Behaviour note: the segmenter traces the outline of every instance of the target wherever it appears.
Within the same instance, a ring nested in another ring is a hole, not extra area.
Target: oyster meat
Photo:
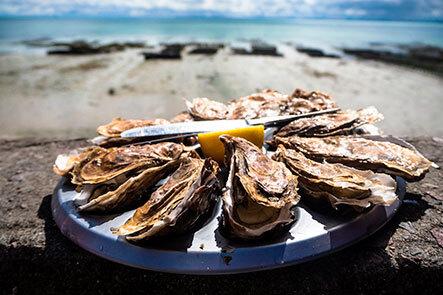
[[[293,135],[313,137],[321,137],[325,136],[349,134],[356,130],[356,128],[366,124],[373,124],[383,119],[383,115],[379,113],[375,107],[370,107],[362,109],[356,111],[352,110],[348,110],[330,114],[325,114],[309,118],[304,118],[293,121],[280,129],[276,136],[284,137]]]
[[[217,163],[209,159],[204,160],[196,158],[187,158],[165,183],[156,190],[145,204],[137,209],[132,217],[124,224],[118,228],[113,230],[114,234],[125,236],[129,240],[138,240],[184,232],[189,230],[195,226],[200,217],[208,213],[212,209],[215,202],[215,194],[219,189],[219,184],[217,176],[219,169]]]
[[[111,122],[105,125],[99,126],[96,131],[101,135],[107,137],[120,137],[120,135],[123,131],[138,127],[168,124],[169,122],[163,119],[146,120],[140,119],[132,119],[114,118]]]
[[[330,108],[336,107],[335,103],[328,95],[317,92],[305,92],[301,90],[296,90],[292,96],[286,95],[270,89],[264,89],[266,90],[233,100],[226,104],[214,101],[207,98],[196,98],[191,102],[187,102],[188,111],[195,119],[200,120],[240,119],[249,118],[253,118],[282,115],[298,114]]]
[[[308,157],[320,161],[337,162],[360,169],[369,169],[377,172],[381,172],[402,177],[408,181],[417,181],[423,178],[433,163],[421,155],[418,151],[398,145],[388,141],[377,141],[362,137],[356,136],[334,136],[321,138],[292,136],[288,137],[281,137],[275,136],[274,140],[276,144],[281,144],[288,148],[300,151]]]
[[[397,198],[395,193],[396,189],[396,183],[393,178],[385,174],[377,173],[368,170],[364,171],[342,165],[338,163],[316,162],[307,158],[301,153],[295,150],[287,149],[280,145],[277,150],[274,157],[285,164],[294,174],[298,176],[299,186],[305,190],[308,196],[315,198],[321,198],[327,200],[335,209],[340,205],[348,205],[358,210],[369,207],[372,204],[391,205]]]
[[[280,229],[290,225],[295,219],[293,208],[298,202],[300,197],[297,192],[297,177],[292,174],[284,164],[273,160],[266,156],[258,147],[244,139],[225,135],[220,137],[225,147],[225,159],[229,168],[229,174],[223,198],[223,223],[229,235],[242,239],[256,239],[274,233]]]

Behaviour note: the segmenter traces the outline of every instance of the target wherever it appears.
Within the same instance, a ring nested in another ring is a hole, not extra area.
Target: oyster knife
[[[184,136],[192,134],[226,130],[250,126],[257,125],[264,125],[265,127],[273,127],[280,126],[301,118],[311,117],[324,114],[337,112],[341,109],[338,108],[329,109],[296,115],[291,115],[267,117],[252,119],[226,120],[220,120],[198,121],[175,123],[134,128],[125,131],[121,133],[121,137],[127,138],[140,137],[157,137],[183,135]]]

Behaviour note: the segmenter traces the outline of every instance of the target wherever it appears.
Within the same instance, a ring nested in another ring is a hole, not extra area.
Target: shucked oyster
[[[111,122],[105,125],[99,126],[96,131],[101,135],[107,137],[120,137],[120,135],[123,131],[138,127],[167,124],[170,123],[166,120],[162,119],[147,120],[139,119],[132,119],[114,118]]]
[[[297,176],[300,186],[307,192],[309,196],[316,198],[325,198],[335,209],[339,205],[349,205],[355,208],[366,208],[373,204],[391,205],[397,198],[395,193],[396,187],[396,183],[389,175],[355,169],[341,164],[322,163],[316,162],[307,158],[301,153],[295,150],[287,149],[280,145],[274,157],[278,160],[285,163],[288,168]]]
[[[282,115],[298,114],[335,107],[335,103],[328,95],[317,92],[305,92],[301,90],[296,90],[292,96],[286,95],[270,89],[264,89],[266,90],[233,100],[226,104],[210,100],[206,98],[196,98],[191,102],[187,102],[188,112],[195,118],[199,120],[234,119],[253,118]]]
[[[320,161],[325,160],[329,162],[337,162],[360,169],[368,169],[402,177],[409,181],[417,181],[423,178],[433,163],[428,160],[417,151],[386,141],[377,141],[357,136],[335,136],[319,138],[291,136],[292,137],[277,137],[273,138],[276,144],[281,144],[288,148],[295,149],[309,157]]]
[[[321,115],[309,118],[304,118],[293,121],[280,129],[276,136],[284,137],[293,135],[313,137],[320,137],[350,133],[358,127],[367,124],[373,124],[383,119],[383,115],[379,113],[375,107],[368,107],[357,111],[351,110],[342,111],[335,113]]]
[[[137,209],[132,217],[123,225],[116,229],[112,229],[114,234],[126,236],[127,240],[136,240],[147,239],[157,236],[167,235],[173,233],[180,233],[191,229],[196,223],[200,217],[208,213],[215,201],[214,193],[219,189],[219,184],[217,179],[218,167],[217,163],[209,159],[204,160],[195,158],[188,158],[181,165],[170,177],[167,181],[154,192],[146,203]]]
[[[71,174],[73,175],[72,182],[75,184],[96,184],[105,182],[118,176],[123,175],[132,171],[161,166],[174,159],[178,159],[183,152],[183,145],[169,142],[164,142],[157,144],[101,149],[96,152],[93,157],[88,157],[75,166]]]
[[[244,139],[224,135],[220,137],[225,147],[225,155],[229,169],[229,174],[226,186],[226,190],[223,195],[223,223],[230,235],[243,239],[253,239],[260,238],[283,227],[290,225],[295,219],[292,209],[299,202],[299,196],[297,192],[297,178],[286,168],[284,164],[273,160],[264,155],[261,150],[251,143]]]

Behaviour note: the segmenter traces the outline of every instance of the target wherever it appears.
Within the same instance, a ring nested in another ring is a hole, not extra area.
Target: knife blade
[[[252,119],[226,120],[193,121],[150,126],[133,128],[122,132],[120,136],[124,138],[141,137],[153,137],[174,136],[181,135],[186,136],[192,134],[226,130],[250,126],[257,125],[263,125],[266,127],[277,126],[285,124],[297,119],[315,116],[340,111],[339,107],[338,108],[330,109],[312,112],[296,115],[277,116]]]
[[[140,127],[127,130],[121,133],[121,137],[147,137],[172,135],[178,135],[182,134],[184,135],[192,133],[200,133],[239,128],[249,126],[246,120],[221,120],[201,121],[197,121],[159,125]]]

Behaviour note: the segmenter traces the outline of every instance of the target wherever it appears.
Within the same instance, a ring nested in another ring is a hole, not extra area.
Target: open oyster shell
[[[308,159],[301,153],[295,150],[287,149],[280,145],[274,155],[274,158],[284,163],[294,174],[298,176],[299,185],[308,192],[308,196],[324,198],[335,208],[339,205],[349,205],[357,209],[369,207],[372,204],[391,205],[397,198],[395,193],[396,189],[396,183],[393,178],[385,174],[377,173],[355,169],[338,163],[334,164],[325,162],[321,163]]]
[[[292,136],[288,137],[280,137],[276,136],[274,140],[277,144],[281,144],[288,148],[294,149],[303,153],[308,157],[316,160],[340,163],[360,169],[369,169],[377,172],[381,172],[402,177],[409,181],[417,181],[423,178],[433,164],[432,162],[428,160],[415,150],[404,147],[388,141],[377,141],[357,136],[334,136],[321,138]]]
[[[260,149],[245,139],[222,135],[220,138],[224,145],[226,161],[229,168],[229,175],[226,184],[226,189],[223,195],[223,223],[230,235],[242,239],[255,239],[260,238],[292,223],[296,219],[292,210],[300,198],[297,192],[297,177],[292,174],[284,164],[273,160],[264,155]]]
[[[356,110],[349,110],[337,112],[337,113],[321,115],[309,118],[304,118],[293,121],[280,129],[276,136],[285,137],[295,135],[313,137],[319,137],[348,134],[352,133],[356,128],[366,124],[373,124],[383,119],[383,115],[379,113],[375,107],[371,106],[371,107],[366,108],[355,111]]]
[[[183,145],[169,142],[163,142],[157,144],[122,147],[118,147],[106,149],[100,148],[95,150],[73,168],[72,173],[72,183],[77,184],[97,184],[105,182],[116,177],[130,172],[148,168],[161,166],[173,160],[178,159],[184,150]]]
[[[179,164],[179,159],[175,159],[161,166],[148,168],[144,170],[140,173],[129,178],[121,183],[112,181],[108,183],[97,185],[86,185],[75,202],[79,211],[93,211],[110,212],[116,210],[122,210],[137,202],[144,193],[150,188],[163,178]]]
[[[328,95],[318,92],[308,92],[298,89],[291,95],[286,95],[270,89],[264,89],[263,91],[246,96],[233,100],[226,104],[214,101],[207,98],[196,98],[191,102],[187,102],[188,111],[195,119],[200,120],[235,119],[254,118],[270,116],[298,114],[330,108],[336,107],[335,102]]]
[[[190,229],[195,225],[199,218],[209,212],[215,201],[215,197],[214,193],[219,190],[219,183],[217,177],[219,169],[217,163],[209,159],[204,160],[195,158],[187,158],[165,183],[156,190],[145,204],[137,209],[132,217],[123,225],[116,229],[112,229],[114,234],[125,236],[129,240],[135,240],[148,239],[152,237],[184,232]]]

